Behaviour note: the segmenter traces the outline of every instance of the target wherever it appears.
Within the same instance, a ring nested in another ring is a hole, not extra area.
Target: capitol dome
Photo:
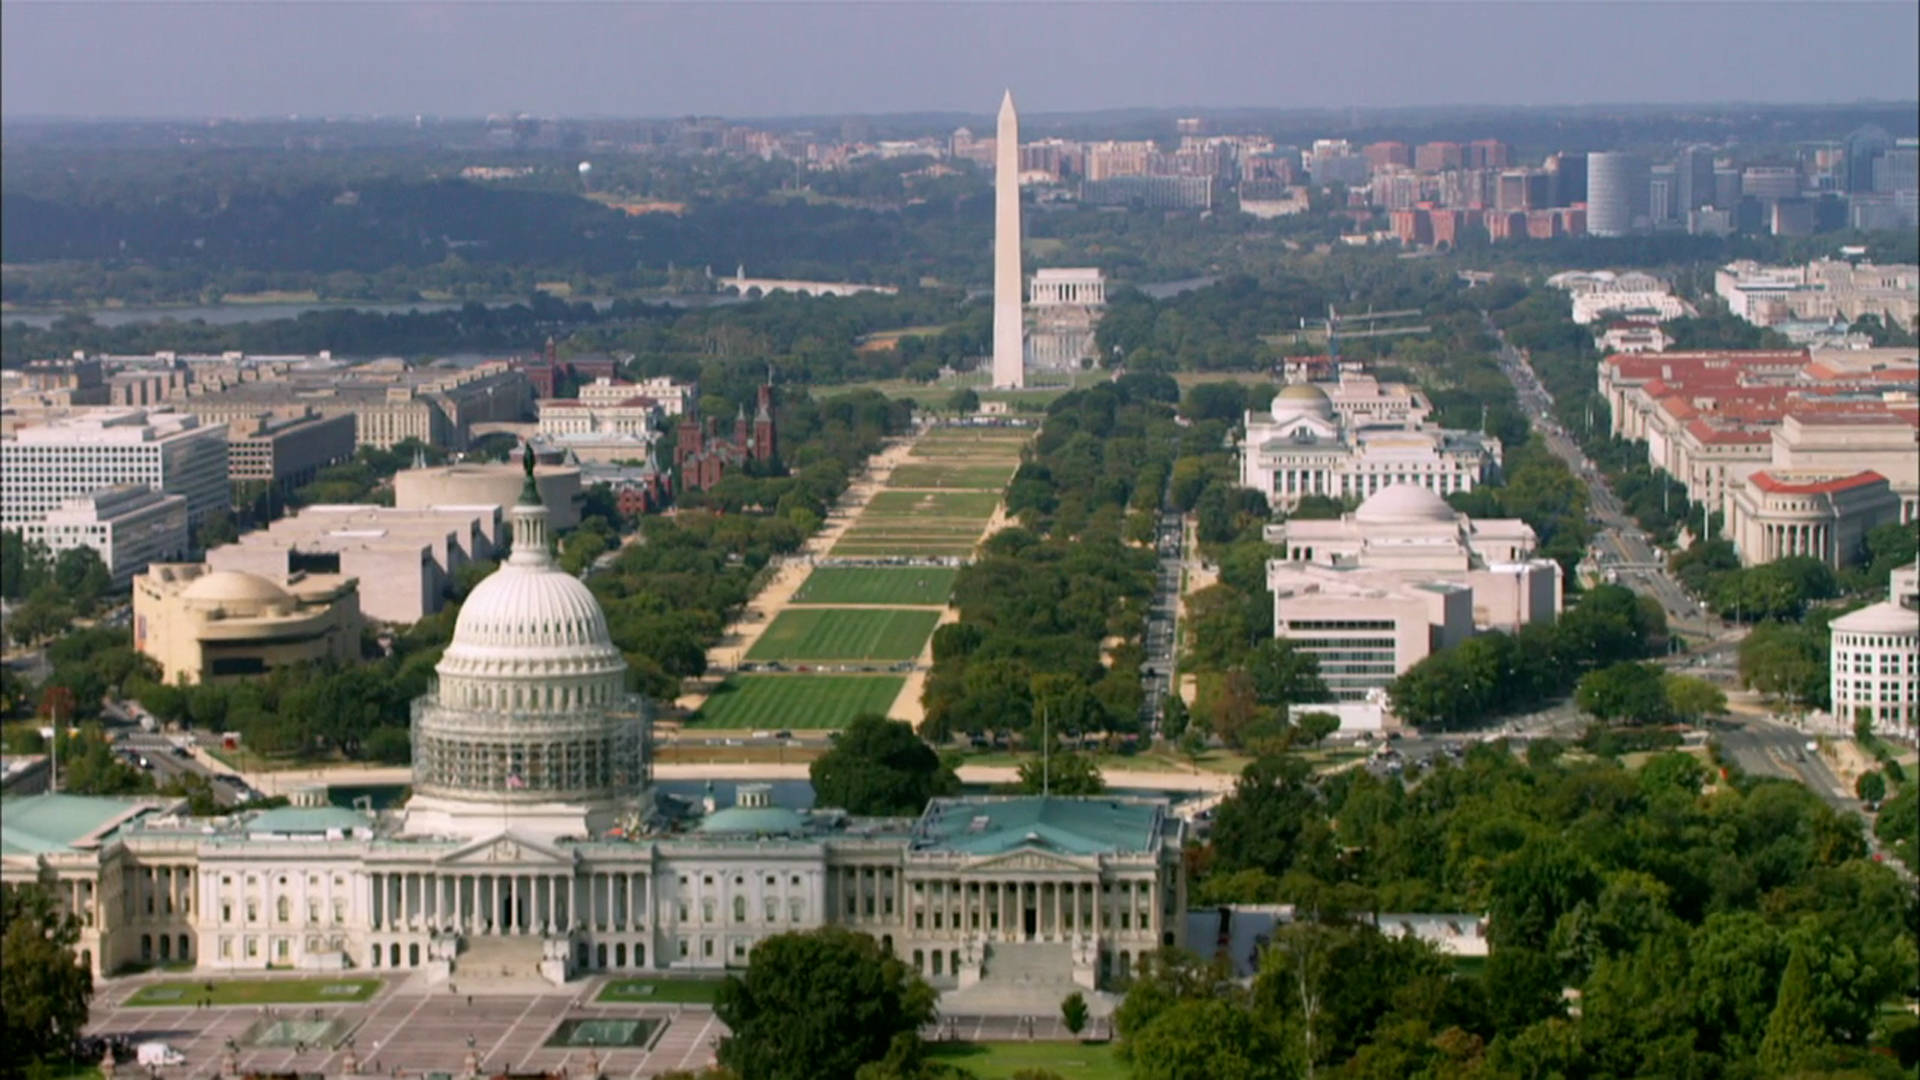
[[[1397,483],[1385,487],[1362,502],[1353,515],[1355,520],[1362,523],[1379,524],[1429,522],[1454,522],[1458,514],[1441,496],[1422,486],[1406,483]]]
[[[1301,416],[1308,415],[1331,420],[1334,411],[1332,402],[1324,390],[1310,383],[1296,383],[1285,386],[1276,395],[1271,405],[1271,412],[1274,419],[1281,422]]]
[[[512,557],[474,589],[459,612],[452,640],[436,667],[437,683],[414,707],[414,801],[408,813],[427,829],[496,828],[506,807],[518,824],[556,834],[591,832],[611,819],[613,806],[638,794],[647,781],[648,714],[645,699],[626,690],[627,663],[611,639],[603,609],[586,585],[560,568],[548,549],[548,509],[541,504],[529,470],[525,489],[511,513],[514,533]]]

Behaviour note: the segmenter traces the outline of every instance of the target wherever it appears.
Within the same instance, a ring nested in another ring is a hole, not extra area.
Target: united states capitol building
[[[626,690],[626,667],[593,594],[549,556],[548,514],[531,485],[512,511],[513,556],[468,597],[431,689],[413,707],[413,796],[397,811],[326,806],[325,800],[220,818],[186,817],[178,801],[47,794],[8,800],[0,822],[0,885],[44,884],[81,921],[81,958],[98,975],[146,964],[189,964],[199,972],[349,969],[417,974],[426,981],[502,978],[560,982],[598,972],[716,971],[743,966],[757,941],[778,933],[835,925],[866,931],[954,999],[999,985],[1033,988],[1057,1009],[1059,986],[1099,987],[1160,945],[1183,944],[1187,896],[1180,854],[1185,826],[1164,800],[1137,798],[960,797],[934,800],[919,818],[882,819],[774,806],[767,785],[741,785],[731,806],[665,797],[651,784],[649,703]]]

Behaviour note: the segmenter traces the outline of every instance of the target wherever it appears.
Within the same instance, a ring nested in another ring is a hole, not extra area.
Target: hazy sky
[[[349,3],[8,0],[0,7],[0,111],[7,115],[170,117],[359,114],[666,116],[691,113],[755,116],[954,110],[987,114],[1008,85],[1028,112],[1133,107],[1275,107],[1674,102],[1831,102],[1911,99],[1920,80],[1920,6],[1913,3],[1583,3],[1563,0],[1499,3],[928,3],[794,3],[604,4],[566,2]]]

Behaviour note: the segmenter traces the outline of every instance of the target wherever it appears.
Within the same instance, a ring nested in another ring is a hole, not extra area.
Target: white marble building
[[[1282,388],[1267,413],[1249,412],[1245,418],[1245,438],[1240,451],[1240,485],[1262,491],[1274,508],[1292,507],[1308,494],[1340,499],[1363,499],[1393,484],[1414,484],[1441,495],[1470,490],[1489,479],[1499,467],[1501,448],[1497,439],[1475,432],[1442,429],[1424,423],[1424,399],[1387,392],[1369,378],[1370,392],[1358,387],[1343,395],[1350,407],[1343,413],[1323,385],[1299,382]]]
[[[1185,939],[1184,824],[1161,799],[982,797],[935,800],[918,819],[874,819],[772,806],[767,787],[744,785],[734,806],[677,807],[650,786],[648,703],[624,691],[625,665],[594,596],[547,555],[546,512],[529,487],[513,514],[514,557],[467,598],[432,690],[414,706],[414,799],[389,813],[309,804],[206,820],[181,816],[177,802],[46,795],[6,801],[0,845],[0,885],[46,884],[82,921],[82,960],[102,974],[136,965],[188,961],[201,971],[372,969],[424,972],[427,978],[565,980],[587,971],[719,971],[744,965],[756,942],[779,933],[836,924],[869,932],[951,995],[989,995],[969,1008],[1034,1002],[1126,975],[1141,954]]]

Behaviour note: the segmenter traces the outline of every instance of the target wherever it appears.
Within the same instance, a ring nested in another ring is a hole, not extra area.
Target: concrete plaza
[[[115,979],[97,988],[88,1034],[123,1038],[134,1044],[151,1040],[165,1041],[185,1056],[185,1064],[158,1070],[161,1076],[180,1078],[218,1075],[229,1038],[237,1042],[238,1073],[343,1074],[349,1037],[363,1075],[462,1074],[470,1036],[484,1074],[564,1071],[583,1076],[588,1049],[543,1046],[557,1026],[566,1019],[642,1018],[666,1024],[647,1047],[598,1048],[599,1072],[606,1077],[635,1078],[710,1065],[723,1027],[706,1008],[595,1002],[600,979],[543,992],[455,994],[442,986],[428,991],[417,979],[392,979],[369,1001],[337,1005],[218,1006],[209,1008],[124,1005],[141,988],[160,978]],[[338,1020],[322,1046],[247,1046],[248,1033],[269,1017],[295,1021]]]

